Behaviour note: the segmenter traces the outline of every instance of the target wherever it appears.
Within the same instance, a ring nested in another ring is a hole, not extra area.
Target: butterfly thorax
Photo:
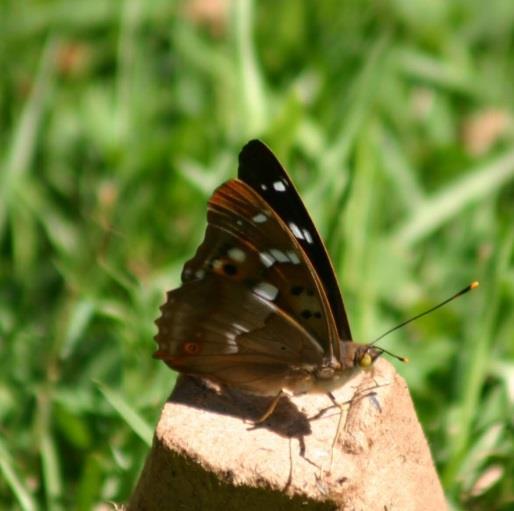
[[[341,387],[356,376],[362,371],[366,371],[371,369],[375,360],[381,355],[381,351],[368,345],[351,342],[340,342],[341,356],[341,360],[338,360],[333,357],[324,361],[318,366],[304,366],[304,372],[293,373],[286,383],[285,389],[294,394],[309,393],[326,393]]]

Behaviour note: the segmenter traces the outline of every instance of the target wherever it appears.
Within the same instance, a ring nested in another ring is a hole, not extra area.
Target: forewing
[[[242,150],[239,157],[239,166],[238,177],[258,193],[269,205],[289,228],[310,261],[321,281],[331,307],[331,313],[340,339],[347,341],[352,339],[350,327],[333,267],[326,249],[299,195],[285,170],[267,146],[258,140],[252,140]]]

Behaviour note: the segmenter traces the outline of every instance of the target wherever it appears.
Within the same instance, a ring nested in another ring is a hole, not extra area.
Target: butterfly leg
[[[332,442],[330,456],[329,473],[331,472],[333,463],[334,455],[334,450],[341,433],[342,429],[344,428],[345,424],[343,425],[344,404],[340,404],[342,405],[339,405],[340,413],[338,421],[337,429]]]
[[[334,450],[337,442],[343,430],[346,429],[348,414],[353,404],[358,400],[364,399],[365,397],[369,397],[376,408],[381,412],[382,410],[379,402],[376,397],[377,393],[373,389],[383,386],[374,381],[375,386],[370,389],[361,389],[357,388],[353,396],[349,400],[342,403],[338,403],[334,395],[330,392],[326,393],[335,407],[336,406],[340,411],[336,433],[332,442],[330,460],[329,471],[330,473],[332,467]],[[345,407],[347,407],[346,415],[345,412]],[[345,416],[343,421],[343,415]]]
[[[350,408],[353,398],[340,404],[331,392],[327,392],[327,395],[333,403],[333,406],[339,409],[339,416],[336,431],[331,446],[328,470],[324,470],[322,463],[319,467],[319,472],[316,478],[317,485],[322,493],[326,493],[323,473],[330,474],[332,470],[334,455],[334,450],[342,430],[346,427],[346,423],[347,413],[345,413],[345,407]]]
[[[269,406],[263,415],[253,423],[256,425],[260,424],[264,422],[272,415],[276,408],[280,399],[285,394],[281,389],[278,394],[274,397]]]
[[[330,391],[327,394],[334,406],[338,408],[340,412],[336,432],[333,439],[331,447],[329,467],[328,473],[331,473],[333,463],[334,451],[342,430],[346,427],[346,416],[344,422],[343,419],[344,414],[345,416],[344,409],[347,406],[351,406],[352,400],[346,401],[342,403],[337,402],[335,397]]]

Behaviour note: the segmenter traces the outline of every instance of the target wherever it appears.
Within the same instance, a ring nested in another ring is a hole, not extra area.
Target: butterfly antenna
[[[376,344],[380,340],[394,331],[436,310],[457,298],[470,291],[479,287],[479,281],[474,281],[466,287],[440,303],[437,305],[403,322],[388,330],[372,342],[371,341],[370,346]],[[392,353],[380,347],[376,347],[383,352],[390,355],[399,360],[404,362],[408,362],[408,358],[399,356]]]

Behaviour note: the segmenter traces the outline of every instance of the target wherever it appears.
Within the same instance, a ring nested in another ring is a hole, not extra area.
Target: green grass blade
[[[508,181],[514,179],[514,151],[509,151],[487,163],[463,173],[463,176],[453,183],[448,184],[441,192],[429,198],[412,213],[407,220],[396,229],[392,236],[393,242],[406,247],[413,245],[439,228],[446,222],[460,213],[464,209],[472,204],[485,199],[495,192]]]
[[[35,500],[32,496],[30,491],[24,484],[14,465],[12,458],[2,440],[0,440],[0,470],[6,483],[14,494],[19,505],[23,511],[35,511],[39,508]]]
[[[473,425],[477,411],[480,407],[480,394],[489,370],[491,347],[493,343],[495,332],[495,324],[500,308],[499,291],[512,259],[514,244],[514,232],[511,231],[505,238],[493,261],[488,281],[483,283],[483,292],[488,294],[484,302],[487,306],[483,317],[475,316],[470,329],[472,333],[470,342],[464,354],[460,378],[461,384],[457,419],[452,427],[452,436],[450,444],[450,457],[443,475],[443,480],[447,487],[454,488],[456,484],[456,478],[458,471],[466,468],[460,466],[468,447],[473,442]]]
[[[97,386],[109,403],[124,420],[129,427],[149,446],[151,445],[153,436],[153,429],[129,403],[122,397],[120,393],[102,383],[97,382]]]
[[[63,486],[58,455],[58,449],[52,437],[48,431],[44,431],[41,440],[41,459],[47,507],[50,511],[59,511],[63,509],[61,502],[63,495]]]
[[[265,100],[263,77],[258,63],[258,59],[252,35],[255,18],[254,12],[255,8],[253,0],[241,0],[234,3],[234,17],[236,36],[236,43],[242,103],[242,112],[241,119],[245,120],[247,137],[254,136],[265,128],[268,119],[267,104]]]

